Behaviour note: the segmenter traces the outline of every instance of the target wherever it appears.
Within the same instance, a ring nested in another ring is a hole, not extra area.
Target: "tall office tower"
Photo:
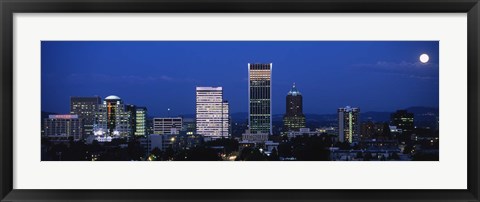
[[[248,63],[248,67],[249,81],[248,85],[249,111],[249,128],[251,133],[258,133],[256,132],[272,134],[272,113],[271,108],[272,104],[271,102],[272,92],[271,85],[272,67],[272,63],[268,64],[252,64]]]
[[[98,105],[101,104],[101,98],[97,96],[93,96],[95,97],[71,97],[70,100],[70,114],[74,114],[78,116],[82,121],[83,126],[82,124],[84,138],[85,137],[89,135],[93,135],[93,126],[95,122],[95,115],[98,110]]]
[[[223,100],[223,87],[196,87],[196,128],[197,134],[207,137],[214,138],[229,137],[229,111],[228,102]]]
[[[414,114],[412,113],[407,112],[407,110],[397,110],[396,112],[391,114],[391,124],[402,130],[402,134],[398,137],[399,141],[404,142],[409,142],[411,139],[411,135],[413,134],[414,126]]]
[[[283,119],[284,123],[284,130],[287,131],[297,131],[301,128],[305,128],[306,124],[305,117],[303,113],[303,106],[302,95],[297,89],[294,82],[292,89],[288,92],[288,93],[286,97],[286,114],[285,114]]]
[[[118,96],[112,95],[104,98],[103,104],[99,105],[99,109],[96,115],[96,123],[94,126],[94,135],[102,137],[127,137],[132,135],[131,122],[131,112],[127,110],[126,106],[124,105],[122,100]]]
[[[339,108],[338,111],[338,115],[339,125],[338,123],[339,131],[339,141],[342,142],[347,142],[349,143],[358,142],[360,125],[359,124],[359,117],[360,109],[358,108],[353,108],[349,106],[344,107],[346,108]]]
[[[80,119],[78,115],[66,114],[68,115],[49,115],[49,117],[44,120],[44,136],[50,140],[55,141],[67,141],[71,136],[75,141],[82,140],[82,119]]]
[[[166,135],[179,134],[180,130],[181,130],[183,125],[182,119],[181,117],[177,117],[173,118],[170,117],[166,118],[154,118],[153,121],[153,126],[154,134]]]
[[[147,135],[147,108],[145,107],[136,107],[135,114],[135,136],[143,136]]]
[[[130,134],[133,135],[135,134],[136,128],[136,110],[137,106],[131,104],[127,104],[126,106],[125,104],[125,111],[129,113],[130,119],[129,117]]]

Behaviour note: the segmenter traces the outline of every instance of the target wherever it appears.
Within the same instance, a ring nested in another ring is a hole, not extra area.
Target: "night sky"
[[[91,96],[98,95],[104,98],[109,95],[116,95],[122,98],[125,103],[147,107],[151,116],[171,116],[195,113],[195,86],[222,86],[224,90],[224,99],[229,100],[231,113],[248,111],[247,80],[248,74],[247,63],[273,63],[272,77],[273,99],[273,114],[285,114],[285,98],[294,81],[303,96],[304,113],[334,114],[339,107],[349,106],[360,107],[361,111],[392,111],[413,106],[438,107],[439,101],[439,51],[439,43],[435,41],[399,41],[393,42],[375,41],[191,41],[43,41],[41,48],[41,79],[42,111],[61,113],[68,113],[70,96]],[[419,56],[423,53],[429,54],[430,60],[424,64],[419,61]],[[171,108],[171,112],[167,115],[167,108]]]

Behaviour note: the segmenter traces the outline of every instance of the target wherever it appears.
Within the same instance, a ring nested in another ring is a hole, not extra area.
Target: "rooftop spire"
[[[288,95],[297,96],[297,95],[301,95],[301,93],[297,90],[295,82],[294,81],[292,88],[288,93]]]

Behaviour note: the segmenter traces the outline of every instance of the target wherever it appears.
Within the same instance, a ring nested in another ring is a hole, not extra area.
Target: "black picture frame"
[[[479,111],[478,94],[479,62],[479,29],[480,9],[479,0],[341,0],[185,0],[87,0],[83,1],[75,0],[71,1],[63,0],[0,0],[1,18],[1,50],[0,59],[1,63],[0,136],[0,195],[1,201],[156,201],[306,201],[411,201],[479,201],[479,148],[478,127],[480,123],[478,117]],[[124,12],[131,13],[154,12],[181,13],[200,13],[205,12],[222,13],[226,12],[245,13],[265,12],[270,13],[305,13],[317,12],[340,13],[346,12],[363,13],[413,13],[417,12],[434,13],[467,13],[468,19],[468,162],[468,188],[464,190],[23,190],[13,189],[13,147],[12,143],[13,133],[13,76],[13,13],[90,13],[107,13]]]

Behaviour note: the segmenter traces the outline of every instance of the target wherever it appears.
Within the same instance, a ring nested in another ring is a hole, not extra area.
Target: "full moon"
[[[429,56],[426,54],[421,54],[419,58],[420,62],[425,63],[427,63],[429,60]]]

